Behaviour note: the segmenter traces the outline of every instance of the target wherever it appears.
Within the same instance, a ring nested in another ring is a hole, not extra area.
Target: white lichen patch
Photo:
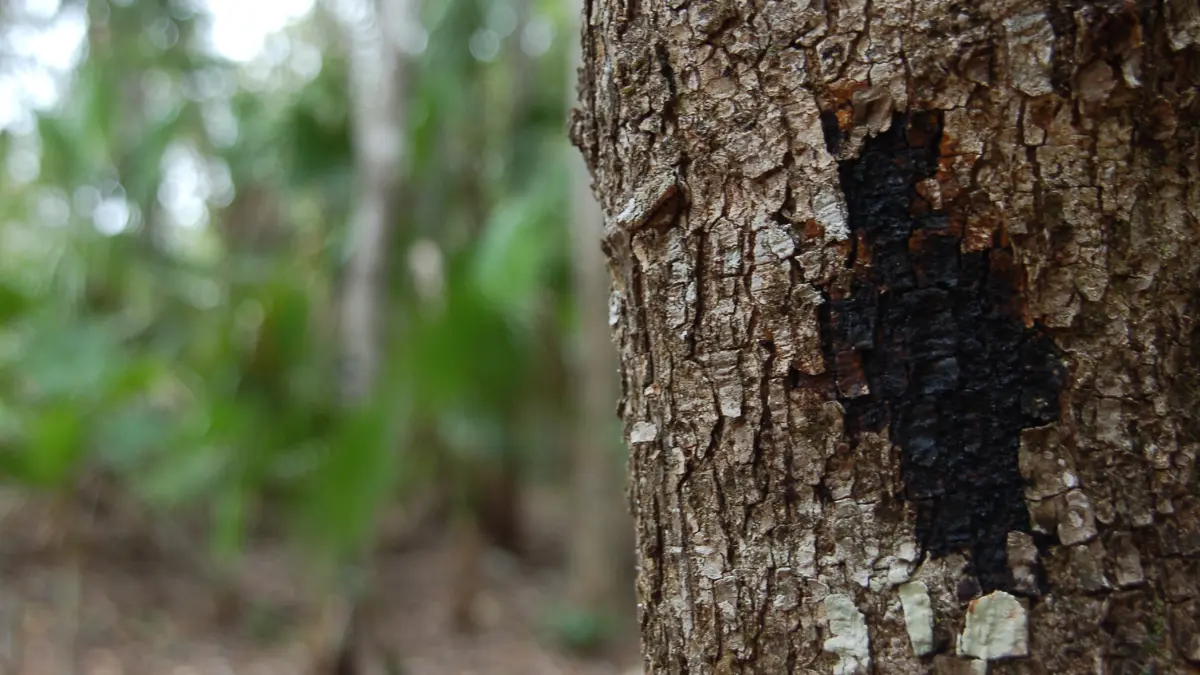
[[[900,585],[898,589],[907,631],[915,654],[920,657],[932,652],[934,648],[933,631],[933,609],[926,585],[922,582],[917,581]]]
[[[657,439],[658,431],[657,426],[651,422],[639,421],[634,424],[629,437],[630,443],[640,443],[651,442]]]
[[[964,629],[957,642],[958,654],[986,660],[1028,656],[1028,627],[1026,610],[1016,597],[1003,591],[996,591],[972,601],[968,607]]]
[[[1035,12],[1007,18],[1004,23],[1011,59],[1012,86],[1029,96],[1040,96],[1054,92],[1051,76],[1054,37],[1049,20],[1045,13]]]
[[[635,197],[630,198],[625,207],[616,217],[617,223],[626,223],[631,222],[637,217],[639,206],[639,200]]]
[[[793,256],[795,252],[795,243],[790,234],[775,225],[764,229],[758,236],[762,238],[762,244],[765,245],[778,260],[785,260]]]
[[[622,303],[622,295],[619,291],[614,289],[610,295],[608,307],[608,324],[610,328],[616,326],[620,320]]]
[[[1140,585],[1144,582],[1145,576],[1139,551],[1134,545],[1129,534],[1117,535],[1113,540],[1114,569],[1117,585],[1121,587],[1131,587]]]
[[[832,240],[843,241],[849,238],[848,214],[842,195],[838,192],[831,189],[822,189],[813,197],[812,206],[818,223],[822,225],[826,233]]]
[[[1038,590],[1037,570],[1038,564],[1038,552],[1032,536],[1026,533],[1016,532],[1011,532],[1007,534],[1006,549],[1009,567],[1012,573],[1015,584],[1015,590],[1029,594],[1036,594]]]
[[[721,414],[725,417],[730,418],[736,418],[741,417],[743,413],[742,402],[742,389],[739,382],[731,382],[719,388],[717,394]]]
[[[914,566],[917,559],[919,557],[915,541],[908,540],[901,543],[896,549],[895,555],[886,557],[884,561],[887,570],[886,577],[886,586],[893,587],[907,582],[911,579]]]
[[[831,635],[823,644],[824,650],[836,654],[840,660],[834,665],[833,675],[855,675],[868,672],[870,667],[870,654],[868,630],[863,616],[849,596],[841,594],[833,594],[824,598],[824,606]]]
[[[1096,537],[1098,533],[1095,521],[1094,511],[1088,498],[1081,490],[1075,489],[1066,493],[1064,500],[1065,508],[1061,508],[1057,531],[1060,541],[1064,545],[1073,545],[1087,542]]]
[[[704,577],[713,581],[718,580],[725,576],[726,568],[725,558],[719,550],[711,546],[696,546],[693,550],[693,564],[696,570]]]
[[[907,582],[911,577],[911,569],[909,564],[902,561],[894,560],[890,560],[885,579],[887,586],[896,586]]]

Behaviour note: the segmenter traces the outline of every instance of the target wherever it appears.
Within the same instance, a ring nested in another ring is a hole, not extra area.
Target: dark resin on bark
[[[915,505],[917,539],[929,555],[938,556],[955,551],[968,553],[983,590],[1012,589],[1006,554],[1007,533],[1030,530],[1018,460],[1020,430],[1057,421],[1065,372],[1057,349],[1047,335],[1022,323],[1020,307],[1020,277],[1010,249],[997,239],[988,250],[961,253],[962,228],[918,194],[917,184],[936,175],[942,130],[940,112],[896,116],[889,130],[867,142],[859,158],[840,163],[840,177],[848,208],[854,246],[851,282],[829,289],[821,314],[822,343],[851,436],[888,426],[892,441],[901,448],[905,498]]]

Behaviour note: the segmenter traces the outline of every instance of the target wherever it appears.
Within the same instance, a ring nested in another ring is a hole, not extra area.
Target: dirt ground
[[[63,555],[29,507],[0,509],[0,675],[277,675],[304,672],[299,578],[283,547],[262,544],[248,553],[240,582],[238,611],[222,610],[221,594],[195,568],[130,535],[108,532],[100,542],[91,536],[76,555]],[[561,574],[551,566],[533,566],[492,551],[485,556],[476,613],[479,627],[469,634],[451,629],[451,546],[444,536],[412,550],[387,555],[378,562],[380,580],[373,593],[381,612],[375,633],[399,659],[404,675],[640,675],[632,639],[602,656],[587,658],[566,654],[550,645],[544,634],[545,611],[561,596]]]

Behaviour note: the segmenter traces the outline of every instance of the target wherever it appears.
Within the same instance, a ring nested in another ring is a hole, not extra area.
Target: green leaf
[[[90,165],[85,156],[82,140],[66,119],[50,116],[39,116],[37,123],[41,149],[41,174],[42,180],[70,186],[75,185],[80,174],[87,171]]]
[[[132,485],[141,498],[153,504],[163,506],[175,506],[207,496],[227,478],[228,455],[222,447],[204,445],[179,447],[173,452],[164,453],[151,464],[130,477]]]
[[[36,417],[31,427],[29,437],[30,444],[24,456],[25,478],[34,485],[49,488],[61,486],[69,477],[83,452],[84,427],[79,412],[75,407],[63,402],[44,409]]]
[[[73,322],[57,323],[47,320],[46,325],[38,326],[44,333],[29,345],[29,350],[22,365],[31,383],[42,396],[49,398],[59,397],[94,401],[103,397],[110,377],[121,372],[122,355],[114,335],[103,325],[97,322]]]
[[[176,422],[161,411],[153,410],[143,406],[124,406],[108,412],[97,419],[94,432],[97,459],[133,480],[138,480],[148,463],[168,449],[176,434]]]
[[[561,606],[548,611],[543,620],[544,631],[556,642],[569,650],[582,654],[594,653],[611,639],[617,627],[612,616],[605,613],[569,606]]]
[[[566,246],[562,231],[562,218],[558,216],[564,209],[561,200],[564,184],[554,167],[549,167],[534,183],[531,189],[517,197],[502,202],[492,215],[475,252],[474,265],[475,282],[488,300],[494,303],[510,316],[528,318],[539,296],[545,289],[552,262]]]
[[[32,304],[32,298],[11,285],[0,283],[0,323],[8,322],[16,319],[27,312]]]
[[[380,396],[373,405],[357,411],[348,411],[324,461],[313,473],[314,480],[309,484],[302,514],[302,523],[323,549],[338,555],[351,553],[367,542],[376,516],[384,503],[394,492],[398,477],[398,468],[396,442],[404,416],[392,410],[393,404],[385,403],[389,396]]]

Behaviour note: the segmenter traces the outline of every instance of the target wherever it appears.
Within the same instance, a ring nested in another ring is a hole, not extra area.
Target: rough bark
[[[606,246],[614,281],[611,303],[623,374],[622,416],[631,451],[631,497],[638,537],[640,618],[648,673],[1091,673],[1194,672],[1200,660],[1200,497],[1195,470],[1200,246],[1196,84],[1200,83],[1200,12],[1194,2],[791,0],[638,2],[590,0],[585,8],[581,105],[571,129],[590,166],[606,215]]]

